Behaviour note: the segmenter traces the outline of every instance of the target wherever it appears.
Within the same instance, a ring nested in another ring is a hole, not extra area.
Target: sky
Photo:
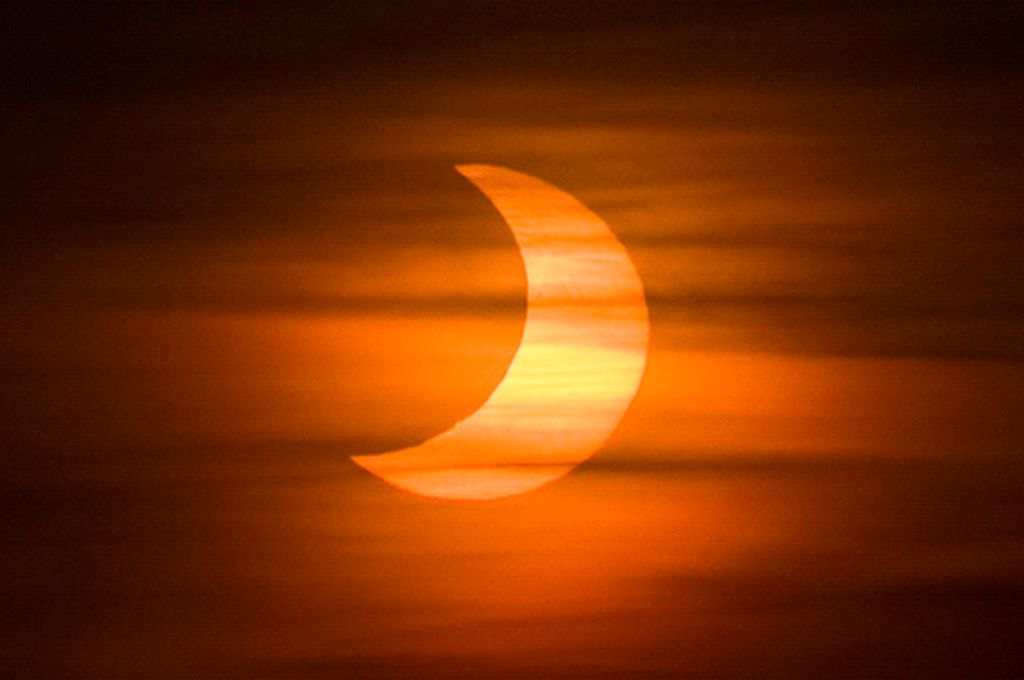
[[[4,475],[0,476],[0,657],[13,678],[605,678],[1011,678],[1020,671],[1024,604],[1024,282],[1019,265],[1024,244],[1024,11],[1017,3],[527,2],[341,3],[34,3],[5,8],[0,19],[0,212],[0,361]],[[567,477],[524,496],[485,502],[447,502],[400,492],[358,468],[348,457],[416,445],[474,413],[500,381],[523,333],[527,279],[511,232],[486,198],[454,170],[467,162],[509,167],[562,187],[603,218],[629,252],[645,288],[651,323],[647,370],[631,408],[604,447]]]

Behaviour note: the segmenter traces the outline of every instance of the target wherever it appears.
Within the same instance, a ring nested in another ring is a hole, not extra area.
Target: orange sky
[[[1024,315],[1020,261],[1022,201],[1020,9],[917,2],[679,6],[675,3],[462,3],[195,9],[154,4],[136,8],[25,10],[3,48],[11,78],[4,110],[0,294],[3,454],[0,564],[5,664],[32,677],[135,678],[605,677],[868,678],[1014,677],[1019,668],[1024,542],[1019,500],[1024,486]],[[630,253],[645,287],[652,325],[647,371],[632,406],[606,446],[569,476],[530,495],[488,503],[447,503],[400,493],[351,464],[349,455],[412,446],[440,433],[481,406],[505,372],[523,330],[527,283],[511,232],[491,204],[453,169],[462,162],[508,166],[566,189],[605,220]]]

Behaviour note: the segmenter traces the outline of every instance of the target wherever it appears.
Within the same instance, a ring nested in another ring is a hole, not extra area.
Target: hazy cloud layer
[[[1022,216],[1024,212],[1024,18],[1020,3],[901,3],[449,2],[344,4],[28,3],[1,11],[0,323],[0,426],[4,430],[0,492],[0,661],[13,676],[94,678],[659,677],[1010,678],[1019,675],[1024,544],[1019,498],[1024,489]],[[566,479],[529,496],[473,506],[416,499],[360,472],[346,456],[410,446],[440,432],[478,408],[504,373],[521,333],[526,283],[511,235],[489,203],[452,168],[465,161],[507,165],[564,187],[605,218],[630,251],[646,287],[653,325],[649,369],[632,408],[608,446]]]

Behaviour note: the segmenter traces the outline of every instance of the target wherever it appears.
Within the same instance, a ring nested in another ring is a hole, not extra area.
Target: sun
[[[512,231],[525,266],[527,278],[527,314],[521,341],[506,373],[489,398],[475,413],[445,432],[417,446],[384,454],[352,457],[360,466],[403,490],[434,497],[457,499],[492,499],[528,492],[564,475],[600,448],[614,431],[636,393],[645,367],[649,332],[648,312],[641,280],[626,251],[603,220],[570,195],[534,177],[496,166],[464,165],[456,169],[481,190],[502,214]]]

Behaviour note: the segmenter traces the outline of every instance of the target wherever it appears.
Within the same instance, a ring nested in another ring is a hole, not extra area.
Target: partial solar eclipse
[[[648,311],[640,278],[625,249],[603,220],[569,194],[534,177],[496,166],[461,165],[456,168],[493,203],[513,233],[525,265],[527,284],[527,313],[520,344],[502,380],[478,410],[448,430],[416,446],[382,454],[352,456],[355,463],[399,489],[426,496],[450,499],[493,499],[525,493],[563,476],[601,447],[617,427],[637,391],[645,368],[649,333]]]

